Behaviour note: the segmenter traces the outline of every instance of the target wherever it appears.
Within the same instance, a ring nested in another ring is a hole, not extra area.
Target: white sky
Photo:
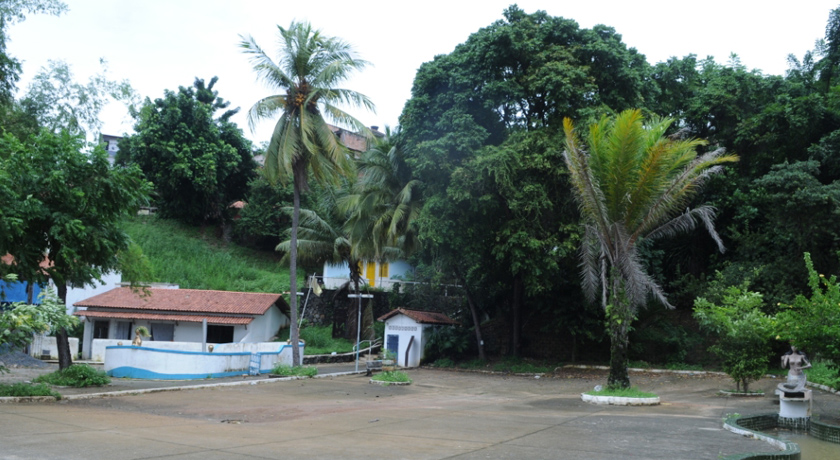
[[[24,62],[20,90],[27,88],[29,80],[50,58],[67,60],[79,82],[98,71],[100,56],[109,61],[111,79],[127,79],[143,97],[160,98],[164,90],[191,85],[196,76],[207,80],[219,76],[215,89],[241,111],[234,119],[251,139],[260,142],[267,140],[274,123],[262,122],[254,134],[249,130],[243,113],[260,98],[272,93],[257,82],[245,55],[238,49],[239,35],[253,35],[260,46],[272,55],[277,50],[276,25],[288,26],[293,19],[309,21],[327,35],[340,37],[353,44],[360,57],[373,63],[344,86],[369,96],[378,107],[375,114],[359,110],[349,111],[367,125],[395,125],[407,99],[418,67],[438,54],[447,54],[474,32],[502,18],[502,13],[514,0],[450,1],[428,0],[414,2],[359,0],[354,1],[310,0],[65,0],[71,11],[59,17],[36,15],[10,27],[8,52]],[[786,58],[790,52],[801,58],[824,34],[829,11],[840,6],[838,0],[709,0],[698,2],[671,0],[600,1],[518,0],[518,6],[529,14],[538,9],[577,21],[585,29],[601,23],[615,28],[627,46],[636,48],[651,64],[693,53],[699,57],[714,56],[718,63],[726,63],[731,52],[737,53],[745,66],[771,74],[783,74],[787,67]],[[131,123],[124,108],[113,106],[103,113],[104,133],[118,135],[131,131]]]

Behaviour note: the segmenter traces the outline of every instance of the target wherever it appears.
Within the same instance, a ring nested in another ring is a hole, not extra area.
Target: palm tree
[[[581,250],[582,283],[584,290],[594,302],[600,290],[601,303],[606,313],[611,344],[611,361],[608,382],[609,387],[629,387],[627,368],[628,334],[639,307],[645,304],[651,295],[667,307],[672,308],[660,287],[645,270],[636,247],[642,239],[650,240],[689,231],[702,224],[723,252],[723,244],[715,230],[713,222],[715,211],[711,206],[685,207],[708,176],[721,170],[721,164],[738,160],[737,156],[725,155],[722,148],[698,156],[696,149],[707,144],[704,140],[666,137],[665,133],[673,120],[653,118],[646,125],[639,110],[626,110],[613,119],[605,117],[591,126],[583,144],[568,117],[563,121],[566,136],[564,158],[570,174],[570,180],[581,210],[584,228]]]
[[[346,226],[356,251],[361,254],[372,254],[377,261],[396,260],[412,253],[417,247],[417,232],[413,225],[420,212],[422,205],[419,188],[422,182],[411,177],[411,172],[406,164],[397,138],[398,130],[393,133],[386,126],[386,136],[376,140],[374,147],[364,153],[358,162],[359,178],[353,188],[353,193],[338,199],[339,208],[348,215]]]
[[[300,364],[299,335],[297,324],[297,232],[300,208],[300,194],[308,189],[309,173],[318,182],[335,182],[338,176],[352,174],[353,164],[350,156],[331,130],[324,117],[340,125],[347,125],[356,131],[368,132],[363,124],[339,108],[336,104],[348,104],[373,110],[373,105],[367,97],[354,91],[336,87],[354,71],[363,69],[368,63],[355,57],[351,46],[340,39],[325,36],[306,23],[292,22],[288,29],[278,26],[281,47],[278,62],[273,61],[256,43],[252,37],[242,37],[241,45],[259,78],[279,93],[264,98],[255,103],[248,113],[249,124],[253,132],[256,121],[267,118],[272,119],[279,115],[266,152],[265,173],[270,182],[293,180],[293,209],[290,251],[290,291],[291,323],[290,340],[293,345],[293,363]]]

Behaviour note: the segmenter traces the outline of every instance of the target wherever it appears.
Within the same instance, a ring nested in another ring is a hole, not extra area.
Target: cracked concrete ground
[[[712,459],[739,452],[774,450],[769,445],[722,430],[722,418],[729,413],[764,413],[777,411],[772,398],[731,398],[716,396],[717,390],[731,386],[726,377],[661,374],[633,374],[630,379],[643,390],[657,393],[663,402],[660,406],[638,407],[599,406],[581,402],[579,394],[606,380],[605,372],[568,370],[540,378],[415,369],[408,371],[414,382],[411,386],[373,386],[362,374],[254,385],[210,388],[60,402],[0,404],[0,459],[213,459],[334,458],[351,459],[525,459]],[[840,397],[815,391],[816,410],[840,414]],[[770,390],[778,381],[770,379],[756,383],[756,388]]]

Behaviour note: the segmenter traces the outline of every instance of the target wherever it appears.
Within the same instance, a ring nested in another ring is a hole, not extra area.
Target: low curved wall
[[[252,354],[259,359],[259,373],[267,373],[278,364],[292,364],[292,346],[288,344],[270,343],[259,343],[255,344],[235,344],[236,351],[221,349],[213,352],[187,351],[146,347],[124,346],[108,346],[105,350],[104,369],[109,376],[121,378],[176,380],[198,379],[224,377],[249,374]],[[299,344],[300,352],[303,356],[304,344]]]

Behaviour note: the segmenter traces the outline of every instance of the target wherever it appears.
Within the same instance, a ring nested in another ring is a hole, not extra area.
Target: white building
[[[405,283],[403,279],[409,277],[413,271],[413,267],[404,261],[384,262],[380,263],[371,261],[369,262],[362,262],[362,283],[367,286],[379,288],[386,290],[391,290],[392,286],[397,283]],[[324,287],[328,289],[337,289],[350,280],[349,266],[346,262],[340,265],[325,264],[323,271],[323,279]]]
[[[423,351],[433,327],[447,327],[460,324],[444,314],[434,312],[411,310],[398,308],[382,316],[377,320],[385,322],[385,349],[396,354],[396,361],[398,366],[407,367],[418,367],[423,357]]]
[[[141,325],[151,331],[151,336],[143,342],[205,342],[203,320],[207,320],[206,342],[215,344],[251,342],[268,342],[281,327],[289,324],[289,307],[280,294],[178,289],[148,289],[148,295],[124,286],[75,303],[78,310],[74,314],[84,319],[83,356],[87,359],[92,359],[93,339],[108,339],[125,341],[126,346],[134,339],[134,330]]]

